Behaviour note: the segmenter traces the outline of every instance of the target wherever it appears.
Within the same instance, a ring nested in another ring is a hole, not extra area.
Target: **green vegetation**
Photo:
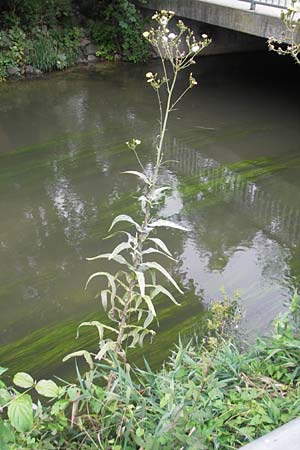
[[[61,70],[74,64],[79,58],[81,49],[80,44],[84,35],[89,35],[98,46],[98,55],[105,59],[114,59],[116,55],[127,61],[138,62],[146,59],[148,52],[146,43],[142,39],[143,20],[134,4],[127,0],[106,1],[36,0],[8,0],[0,3],[0,23],[2,30],[0,34],[0,81],[4,81],[10,76],[19,77],[25,72],[34,73],[45,72],[53,70]]]
[[[142,447],[147,450],[177,448],[214,450],[237,449],[242,445],[298,416],[300,412],[299,392],[300,370],[299,296],[295,293],[290,313],[277,319],[272,337],[258,340],[251,350],[243,351],[237,346],[234,334],[238,321],[237,304],[225,298],[223,302],[213,304],[207,326],[204,340],[195,339],[186,346],[181,344],[172,352],[166,365],[159,372],[154,372],[146,362],[144,369],[132,369],[128,371],[118,363],[114,369],[115,379],[112,387],[108,392],[99,381],[110,371],[110,367],[90,360],[89,353],[85,355],[91,367],[83,377],[78,373],[79,383],[58,385],[51,380],[35,381],[27,374],[19,373],[14,376],[14,387],[7,388],[6,384],[1,380],[0,399],[3,411],[0,423],[0,441],[2,450],[33,449],[119,449],[136,450]],[[37,395],[30,396],[31,389],[37,391]],[[50,403],[42,401],[44,397],[51,399]]]
[[[285,28],[285,32],[283,36],[283,40],[281,40],[271,37],[268,40],[268,44],[269,50],[274,51],[280,55],[288,55],[292,57],[296,64],[300,64],[299,54],[300,50],[299,34],[300,30],[300,20],[298,16],[300,11],[300,8],[297,0],[292,0],[290,5],[287,9],[281,12],[281,19]]]
[[[139,13],[134,4],[127,0],[121,0],[113,2],[106,2],[107,6],[99,11],[97,20],[90,21],[90,28],[92,40],[98,45],[98,50],[97,54],[105,59],[112,60],[118,55],[127,61],[136,62],[144,61],[148,55],[148,47],[145,42],[141,38],[143,30],[143,22]]]

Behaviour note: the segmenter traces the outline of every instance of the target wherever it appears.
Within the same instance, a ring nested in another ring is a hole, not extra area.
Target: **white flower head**
[[[160,20],[161,25],[166,26],[168,24],[168,20],[166,16],[162,16]]]
[[[134,140],[136,145],[140,145],[141,144],[141,140],[137,139]]]
[[[168,42],[168,37],[167,36],[163,36],[162,39],[163,42]]]
[[[202,34],[202,38],[205,39],[209,38],[208,37],[207,34]]]
[[[168,36],[168,37],[170,40],[174,40],[176,38],[176,34],[174,33],[170,33]]]
[[[153,73],[151,72],[147,72],[146,74],[146,78],[153,78]]]
[[[148,38],[149,37],[149,33],[150,32],[146,31],[143,33],[143,37]]]
[[[200,49],[199,45],[195,43],[195,45],[194,43],[191,47],[192,52],[196,53],[196,51],[197,53]]]

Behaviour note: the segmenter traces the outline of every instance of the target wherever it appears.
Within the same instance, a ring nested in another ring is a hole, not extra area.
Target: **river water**
[[[103,281],[96,280],[84,291],[85,280],[93,271],[106,269],[106,264],[86,261],[86,257],[109,251],[113,243],[103,239],[114,216],[120,212],[136,214],[135,201],[141,187],[135,178],[120,174],[124,170],[137,169],[137,163],[124,142],[133,137],[143,139],[139,155],[150,171],[153,158],[153,145],[157,132],[157,107],[153,91],[145,82],[145,73],[158,63],[154,62],[147,65],[105,64],[53,74],[37,80],[2,84],[0,90],[0,292],[1,313],[0,318],[1,365],[38,374],[62,373],[61,358],[76,348],[93,348],[97,338],[95,333],[85,333],[75,342],[76,327],[83,320],[104,317],[97,294],[104,286]],[[177,257],[177,263],[168,266],[186,293],[177,297],[182,306],[177,307],[164,300],[159,301],[160,328],[154,342],[146,347],[146,355],[154,365],[163,359],[180,334],[189,335],[200,329],[209,301],[222,298],[221,287],[231,296],[239,289],[243,314],[242,330],[249,336],[265,333],[276,315],[284,310],[299,279],[300,269],[300,182],[299,69],[289,59],[265,53],[200,58],[195,71],[199,86],[188,94],[171,119],[165,151],[166,165],[160,177],[174,188],[161,210],[162,217],[172,217],[191,229],[187,234],[176,231],[162,234]],[[183,88],[184,77],[178,86]]]

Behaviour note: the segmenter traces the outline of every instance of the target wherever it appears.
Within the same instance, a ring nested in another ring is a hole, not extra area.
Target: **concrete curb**
[[[297,418],[275,430],[245,446],[242,447],[241,450],[300,450],[300,419]]]

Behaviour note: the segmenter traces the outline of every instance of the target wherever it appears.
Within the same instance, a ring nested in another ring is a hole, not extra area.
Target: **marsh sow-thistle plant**
[[[107,282],[107,288],[100,292],[102,304],[111,322],[110,326],[96,321],[83,323],[79,326],[95,326],[99,334],[99,350],[97,354],[90,354],[85,351],[73,353],[65,358],[83,355],[92,368],[94,360],[108,363],[111,369],[107,382],[107,388],[110,388],[114,379],[114,368],[117,363],[129,368],[126,356],[126,348],[142,345],[145,337],[152,337],[155,333],[150,327],[156,316],[155,300],[158,295],[166,295],[172,303],[179,304],[168,288],[157,282],[157,275],[167,280],[179,293],[183,293],[175,280],[163,265],[153,259],[157,255],[173,260],[172,255],[164,241],[157,237],[156,230],[162,228],[170,228],[182,231],[187,231],[180,224],[156,217],[154,211],[160,203],[169,187],[159,183],[160,170],[164,161],[164,143],[169,116],[183,96],[198,83],[190,72],[186,88],[179,94],[175,93],[175,86],[179,72],[189,68],[194,63],[197,55],[211,42],[205,34],[197,40],[194,34],[180,19],[177,24],[177,33],[169,31],[169,24],[175,12],[163,10],[152,17],[157,23],[156,27],[144,32],[143,36],[159,55],[162,67],[162,74],[150,72],[146,73],[146,81],[156,93],[159,107],[159,130],[155,146],[156,154],[154,167],[151,173],[146,172],[137,152],[137,147],[142,144],[140,139],[134,138],[126,143],[129,149],[135,153],[140,169],[126,171],[124,176],[136,176],[144,185],[143,193],[139,198],[140,212],[138,220],[126,214],[116,216],[113,221],[109,230],[112,234],[108,237],[121,236],[122,240],[111,252],[88,258],[90,260],[112,260],[121,267],[115,274],[102,270],[91,275],[87,282],[87,286],[94,278],[103,277]],[[126,230],[115,230],[120,223],[126,224]],[[162,95],[164,89],[167,95]]]
[[[269,50],[277,52],[280,55],[290,55],[298,65],[300,62],[299,56],[300,50],[300,44],[299,40],[300,36],[300,19],[299,15],[300,11],[300,3],[296,0],[292,0],[292,4],[286,11],[282,11],[281,15],[281,19],[286,29],[284,36],[284,42],[273,37],[268,39],[268,44]],[[287,40],[290,43],[286,44]]]

